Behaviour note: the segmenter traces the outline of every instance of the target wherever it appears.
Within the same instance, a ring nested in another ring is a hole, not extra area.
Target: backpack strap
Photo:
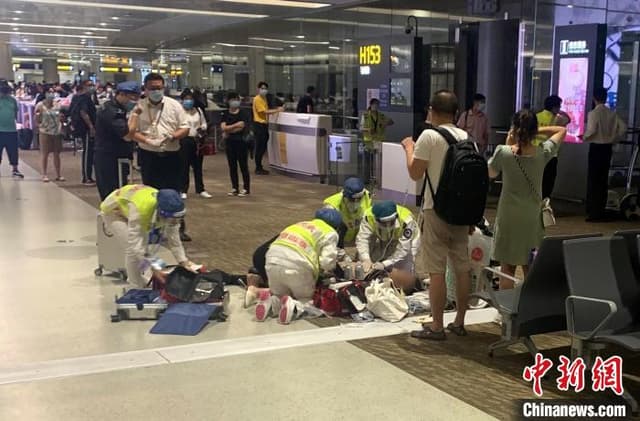
[[[435,131],[441,135],[448,144],[450,146],[455,145],[458,141],[451,133],[450,131],[444,128],[440,127],[435,127],[426,130],[431,130]],[[427,183],[428,183],[431,193],[432,198],[435,204],[435,192],[427,170],[425,172],[425,180],[421,191],[422,201],[420,208],[421,209],[424,203],[424,196],[426,189]]]

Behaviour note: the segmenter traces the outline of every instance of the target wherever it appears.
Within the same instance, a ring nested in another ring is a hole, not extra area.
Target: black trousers
[[[190,136],[181,140],[181,146],[180,153],[182,161],[183,170],[182,174],[183,178],[183,185],[180,191],[184,193],[188,192],[190,184],[190,169],[193,168],[194,178],[196,193],[200,193],[205,190],[203,182],[203,156],[198,153],[198,148],[196,140]]]
[[[544,170],[542,186],[542,192],[543,198],[550,198],[553,192],[555,183],[557,176],[558,157],[554,157],[549,161]]]
[[[181,155],[179,151],[173,152],[162,152],[164,153],[151,152],[140,148],[138,154],[141,170],[143,184],[158,189],[172,189],[181,192],[184,183],[183,174],[183,167]],[[183,234],[186,230],[186,224],[182,218],[180,229]]]
[[[266,265],[266,254],[270,246],[279,236],[279,234],[277,235],[258,247],[255,251],[252,258],[253,267],[256,271],[262,278],[264,282],[268,285],[268,278],[265,267]]]
[[[249,145],[242,140],[235,139],[233,140],[227,140],[226,145],[226,154],[229,167],[229,173],[233,190],[239,191],[239,187],[238,166],[242,174],[243,182],[243,188],[248,192],[250,192],[250,174],[248,165]]]
[[[130,165],[124,165],[120,169],[118,165],[118,160],[121,159],[129,160],[130,156],[120,156],[98,152],[95,156],[95,168],[96,182],[101,200],[103,200],[111,193],[115,190],[121,187],[120,182],[120,173],[124,184],[128,183],[127,182],[130,171]]]
[[[143,184],[159,189],[173,189],[180,192],[183,186],[183,167],[180,152],[168,152],[158,153],[140,149],[138,153],[140,158],[141,172]]]
[[[586,210],[588,218],[600,218],[605,216],[605,212],[608,194],[608,182],[611,158],[612,158],[612,144],[597,144],[591,143],[589,147],[587,185]]]
[[[254,123],[253,129],[256,143],[255,156],[255,160],[256,170],[263,170],[262,161],[263,157],[267,150],[267,146],[269,139],[269,132],[267,124]]]
[[[18,166],[18,137],[17,132],[0,132],[0,162],[2,159],[3,148],[4,150],[5,148],[9,159],[10,165],[14,166]]]
[[[90,137],[88,133],[80,136],[82,140],[83,149],[82,156],[82,181],[86,182],[93,179],[94,157],[95,143],[95,139]]]

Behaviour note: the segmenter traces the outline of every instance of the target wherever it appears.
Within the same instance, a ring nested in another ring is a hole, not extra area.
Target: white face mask
[[[262,96],[266,96],[268,93],[268,89],[265,89],[263,88],[259,90],[260,95]]]
[[[480,103],[478,106],[478,111],[483,112],[484,112],[486,108],[486,104],[484,103]]]

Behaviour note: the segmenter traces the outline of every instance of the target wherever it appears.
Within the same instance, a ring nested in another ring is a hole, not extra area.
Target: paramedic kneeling
[[[334,209],[323,208],[317,211],[313,220],[299,223],[287,227],[270,246],[266,255],[266,271],[271,292],[281,299],[282,309],[280,313],[280,323],[287,324],[302,312],[302,306],[312,300],[315,290],[317,281],[322,272],[331,272],[335,270],[337,262],[338,229],[343,222],[339,212]],[[256,317],[258,321],[262,321],[269,315],[269,308],[259,304],[256,308]],[[264,301],[269,300],[268,296],[260,299]]]
[[[415,261],[420,242],[420,230],[411,211],[391,201],[383,201],[375,204],[365,212],[356,241],[356,245],[359,260],[363,262],[365,273],[374,270],[385,270],[393,280],[396,287],[400,288],[409,293],[418,287],[414,269]]]
[[[144,287],[148,281],[143,274],[149,269],[160,276],[160,266],[156,264],[156,257],[162,241],[166,239],[169,248],[180,265],[188,269],[196,271],[198,267],[187,259],[179,234],[180,221],[185,215],[185,207],[178,191],[167,189],[159,190],[143,185],[127,185],[113,192],[101,203],[100,210],[106,223],[115,231],[127,231],[127,243],[125,248],[125,263],[129,282],[139,287]]]

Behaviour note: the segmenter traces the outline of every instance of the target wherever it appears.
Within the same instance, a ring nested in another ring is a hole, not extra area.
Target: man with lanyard
[[[161,270],[164,265],[157,257],[161,242],[166,239],[168,246],[178,263],[189,270],[197,271],[200,267],[187,259],[179,234],[179,222],[186,212],[183,201],[177,191],[168,189],[160,190],[142,185],[127,185],[111,193],[100,205],[100,210],[104,221],[118,237],[127,239],[127,244],[122,247],[125,251],[125,264],[129,282],[139,287],[144,287],[149,280],[143,274],[151,270],[162,278]]]
[[[189,125],[182,105],[177,101],[164,95],[165,83],[163,77],[156,73],[149,73],[144,80],[144,85],[147,97],[138,103],[130,117],[132,125],[136,130],[131,137],[134,141],[138,142],[140,148],[138,152],[141,169],[143,184],[160,189],[172,189],[180,192],[183,186],[182,160],[180,156],[180,140],[189,134]],[[190,241],[189,236],[185,234],[184,221],[181,227],[181,237],[183,241]]]
[[[346,245],[353,245],[360,228],[360,224],[366,210],[370,208],[372,204],[369,191],[365,187],[364,183],[360,178],[352,177],[345,181],[342,192],[337,193],[325,199],[324,202],[325,207],[331,208],[337,210],[341,214],[343,223],[338,231],[340,237],[338,247],[342,250]]]
[[[416,279],[414,275],[414,266],[420,242],[420,230],[411,211],[391,201],[384,201],[374,205],[366,211],[356,241],[356,245],[359,259],[363,264],[365,272],[372,270],[383,270],[389,272],[396,286],[406,291],[412,291],[416,286]]]
[[[140,88],[137,82],[130,81],[118,84],[115,96],[106,102],[98,113],[96,120],[96,136],[95,159],[96,181],[101,200],[105,199],[112,192],[127,183],[128,167],[121,168],[119,163],[123,160],[128,161],[133,158],[133,143],[128,139],[129,132],[135,130],[135,127],[131,131],[127,120],[127,113],[133,110],[137,104],[140,93]]]

